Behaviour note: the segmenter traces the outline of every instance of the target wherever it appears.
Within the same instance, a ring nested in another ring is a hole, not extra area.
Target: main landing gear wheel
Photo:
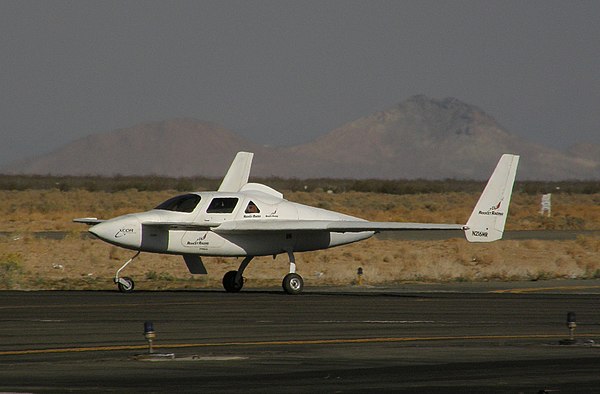
[[[125,293],[129,293],[133,291],[135,286],[134,282],[131,278],[127,277],[123,277],[118,279],[117,285],[120,292]]]
[[[304,284],[303,285],[303,280],[301,276],[295,273],[288,273],[283,279],[282,286],[285,292],[292,295],[299,294],[302,292]]]
[[[222,281],[224,289],[228,292],[238,292],[242,289],[243,285],[243,277],[240,276],[239,281],[236,281],[238,271],[228,271],[224,276]]]

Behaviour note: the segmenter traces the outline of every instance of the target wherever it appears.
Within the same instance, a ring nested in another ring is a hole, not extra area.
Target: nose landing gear
[[[136,259],[142,251],[138,251],[135,255],[126,262],[122,267],[118,269],[115,275],[114,281],[117,285],[120,292],[125,293],[129,293],[133,291],[135,286],[134,281],[129,277],[120,277],[119,275],[121,271],[135,259]]]
[[[117,285],[120,292],[124,293],[128,293],[133,291],[135,286],[134,282],[131,278],[127,277],[123,277],[118,279]]]

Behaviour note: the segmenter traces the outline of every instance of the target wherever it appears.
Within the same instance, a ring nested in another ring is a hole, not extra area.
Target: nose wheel
[[[125,293],[129,293],[133,291],[135,286],[134,282],[131,278],[127,277],[123,277],[118,279],[117,285],[120,292]]]

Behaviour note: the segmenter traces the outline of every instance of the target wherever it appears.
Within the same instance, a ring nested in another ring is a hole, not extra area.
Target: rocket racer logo
[[[208,231],[201,236],[196,239],[197,240],[191,241],[187,241],[185,245],[188,246],[205,246],[209,245],[209,241],[205,241],[207,237],[208,233]]]
[[[500,200],[497,204],[491,207],[486,211],[478,211],[479,215],[487,215],[500,216],[504,216],[504,212],[497,211],[500,209],[500,208],[502,204],[502,200]]]

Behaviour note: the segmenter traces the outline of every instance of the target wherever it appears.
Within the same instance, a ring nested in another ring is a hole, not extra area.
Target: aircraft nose
[[[139,248],[141,236],[140,235],[141,225],[139,220],[135,217],[127,214],[126,216],[120,217],[102,222],[91,227],[88,231],[104,241],[125,247],[134,248]]]
[[[87,231],[93,234],[99,238],[105,240],[108,238],[108,235],[113,226],[106,221],[101,223],[100,223],[90,227]]]

